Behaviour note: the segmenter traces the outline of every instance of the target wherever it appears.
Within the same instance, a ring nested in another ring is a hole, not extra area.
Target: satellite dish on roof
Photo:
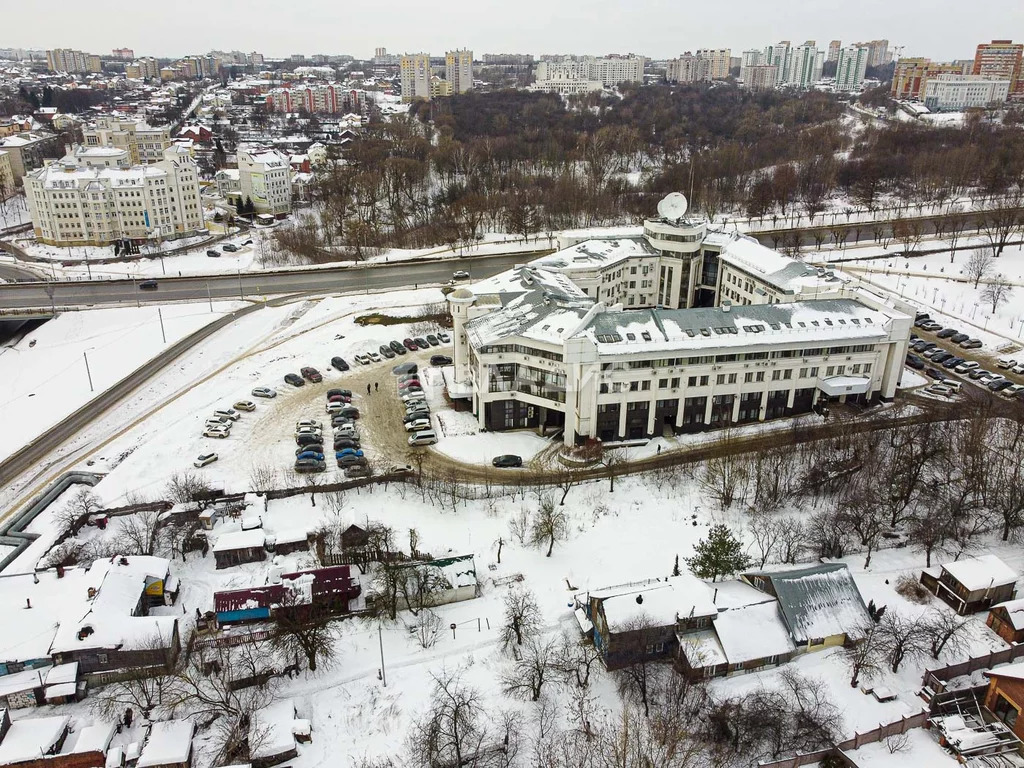
[[[661,217],[671,220],[678,220],[684,216],[688,208],[688,201],[683,193],[675,192],[669,194],[660,201],[657,207],[658,212]]]

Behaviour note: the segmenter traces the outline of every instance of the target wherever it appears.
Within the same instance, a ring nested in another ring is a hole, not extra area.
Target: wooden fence
[[[949,680],[960,676],[967,675],[979,670],[988,669],[996,665],[1009,663],[1024,656],[1024,644],[1012,646],[980,656],[970,658],[966,661],[933,670],[926,670],[923,677],[923,685],[936,693],[944,691]]]
[[[835,757],[850,765],[854,764],[842,753],[865,745],[875,743],[889,737],[905,733],[909,730],[925,726],[929,715],[927,711],[923,710],[915,715],[903,716],[900,720],[881,725],[870,731],[863,733],[854,733],[853,737],[828,748],[809,753],[798,754],[772,762],[759,762],[759,768],[797,768],[819,762],[829,757]]]

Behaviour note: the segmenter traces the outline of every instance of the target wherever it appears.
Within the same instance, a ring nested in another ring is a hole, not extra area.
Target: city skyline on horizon
[[[436,55],[468,46],[477,58],[484,53],[506,53],[603,55],[632,53],[663,60],[697,48],[728,48],[735,54],[789,39],[796,46],[808,39],[825,49],[833,38],[848,43],[888,38],[892,47],[900,46],[904,55],[949,60],[973,57],[976,45],[993,39],[1024,39],[1024,6],[1014,0],[993,0],[952,24],[923,28],[920,9],[895,6],[882,0],[863,0],[856,15],[838,24],[833,7],[809,7],[801,0],[785,0],[769,10],[758,0],[735,0],[729,5],[688,9],[679,27],[646,25],[652,13],[664,11],[662,0],[641,0],[628,4],[594,0],[585,17],[576,11],[533,0],[516,6],[516,23],[503,27],[488,23],[491,13],[509,9],[489,0],[454,8],[447,14],[402,0],[390,7],[337,7],[316,1],[307,5],[309,25],[285,17],[279,25],[265,23],[269,14],[281,16],[276,5],[260,0],[247,4],[229,3],[204,9],[204,23],[198,26],[193,15],[169,15],[157,7],[132,9],[130,21],[121,20],[125,7],[110,0],[96,0],[95,13],[106,15],[110,22],[84,29],[78,8],[66,0],[55,0],[44,17],[29,6],[11,8],[5,15],[8,30],[0,39],[0,47],[40,49],[71,48],[106,56],[114,48],[132,48],[137,56],[172,58],[215,50],[257,51],[272,59],[285,59],[294,54],[351,55],[358,59],[370,59],[378,46],[393,54],[424,52]],[[936,0],[928,10],[937,18],[962,14],[962,5],[948,0]],[[451,16],[463,10],[463,24],[455,34],[451,30]]]

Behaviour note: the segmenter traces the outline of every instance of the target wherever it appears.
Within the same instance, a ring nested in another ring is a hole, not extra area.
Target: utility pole
[[[85,362],[85,366],[89,383],[90,388],[90,392],[94,391],[93,383],[90,370],[86,351],[83,351],[83,357]]]
[[[380,648],[381,664],[381,672],[382,676],[383,686],[386,687],[386,672],[384,660],[382,637],[382,630],[380,626],[378,626],[378,632]]]
[[[162,308],[158,307],[158,314],[163,341],[164,344],[166,345],[167,342],[166,337],[164,325],[162,317]]]
[[[213,311],[212,298],[208,281],[205,283],[208,296],[209,306],[211,314]]]
[[[240,269],[237,270],[239,290],[240,299],[244,299]]]

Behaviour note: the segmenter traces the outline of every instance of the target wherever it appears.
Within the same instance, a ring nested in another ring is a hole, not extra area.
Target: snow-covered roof
[[[691,574],[683,574],[666,580],[592,590],[589,596],[601,602],[606,624],[611,633],[630,629],[630,625],[637,621],[648,621],[655,626],[666,626],[675,624],[677,619],[695,616],[714,616],[717,612],[709,586]]]
[[[984,672],[985,676],[994,676],[1011,678],[1015,679],[1024,680],[1024,662],[1018,662],[1018,663],[1000,666],[998,666]]]
[[[1019,575],[996,556],[990,554],[943,564],[942,568],[969,591],[976,591],[1015,583]]]
[[[194,727],[193,722],[186,720],[174,720],[153,723],[148,737],[135,768],[181,764],[188,763],[191,752]]]
[[[719,611],[723,611],[755,604],[775,601],[771,596],[738,579],[731,579],[715,583],[711,585],[713,592],[713,600]]]
[[[870,619],[862,597],[846,565],[839,562],[792,570],[746,574],[744,578],[753,579],[756,586],[759,577],[770,581],[793,640],[801,644],[813,639],[820,639],[842,634],[855,635]]]
[[[62,664],[51,667],[47,672],[44,678],[45,685],[53,685],[76,682],[78,674],[78,661]]]
[[[263,547],[265,542],[265,533],[262,528],[250,529],[252,530],[236,531],[221,534],[217,539],[213,547],[213,552],[230,551]]]
[[[530,262],[532,266],[570,273],[580,270],[589,270],[598,267],[607,267],[624,260],[631,258],[658,256],[657,251],[642,237],[617,239],[590,239]]]
[[[276,544],[289,543],[295,543],[307,541],[309,534],[309,529],[306,527],[296,527],[298,528],[283,529],[273,534]]]
[[[545,302],[542,291],[538,289],[511,299],[504,307],[471,320],[465,327],[469,342],[475,349],[515,337],[560,345],[577,333],[590,310],[589,306],[564,305],[553,301]]]
[[[787,628],[780,615],[778,603],[774,601],[750,605],[721,612],[713,622],[715,633],[729,663],[733,664],[790,653],[796,649]]]
[[[50,667],[44,666],[25,670],[12,674],[0,676],[0,698],[41,687],[43,686]]]
[[[1019,630],[1024,629],[1024,598],[999,603],[993,607],[993,611],[996,608],[1003,608],[1006,612],[1009,622],[1014,630]]]
[[[257,744],[252,750],[251,757],[255,759],[266,759],[285,754],[294,749],[295,743],[292,729],[296,713],[293,699],[282,699],[255,712],[251,719],[250,734],[250,744]]]
[[[67,728],[71,719],[67,716],[51,716],[53,717],[31,718],[14,721],[0,743],[0,765],[6,765],[38,758],[50,751],[57,744]]]
[[[79,729],[74,743],[69,749],[65,746],[65,751],[72,753],[78,753],[94,751],[106,752],[115,732],[115,724],[103,721],[99,721]]]

